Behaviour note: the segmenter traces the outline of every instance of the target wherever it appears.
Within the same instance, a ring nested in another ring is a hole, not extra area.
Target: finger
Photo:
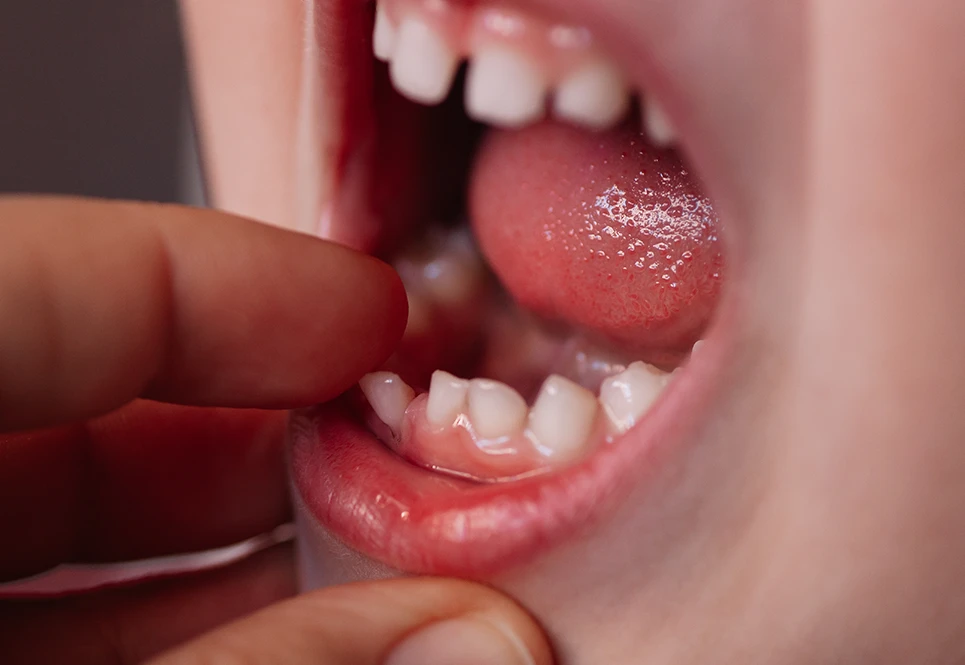
[[[199,665],[213,662],[230,664],[285,663],[289,665],[433,665],[452,664],[547,665],[552,661],[550,649],[537,623],[515,604],[489,588],[460,581],[436,579],[401,579],[333,588],[292,599],[217,630],[152,661],[156,665]]]
[[[209,211],[155,205],[56,199],[15,198],[0,200],[0,392],[0,430],[42,426],[105,413],[139,395],[187,404],[269,408],[305,405],[334,397],[388,357],[403,331],[406,317],[404,289],[392,269],[376,260],[320,240]]]
[[[291,546],[279,546],[224,568],[143,583],[137,586],[100,591],[89,595],[56,600],[0,601],[0,654],[5,665],[44,663],[70,663],[74,665],[92,665],[138,663],[227,622],[234,620],[294,594],[296,585]]]
[[[0,580],[24,577],[64,562],[131,560],[226,546],[266,532],[290,518],[284,462],[285,414],[277,412],[182,407],[149,402],[136,402],[124,409],[86,424],[24,435],[0,435],[0,558]]]

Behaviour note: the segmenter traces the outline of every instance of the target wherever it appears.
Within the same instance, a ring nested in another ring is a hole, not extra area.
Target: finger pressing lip
[[[38,573],[60,563],[131,560],[226,546],[269,531],[290,518],[283,459],[285,414],[277,412],[182,407],[141,401],[106,417],[89,422],[86,426],[64,427],[27,435],[0,435],[0,539],[5,543],[0,554],[0,581]]]
[[[0,431],[45,426],[100,415],[140,395],[185,404],[268,408],[301,406],[335,397],[389,356],[402,334],[407,316],[403,285],[391,269],[375,259],[320,240],[214,212],[175,207],[54,199],[12,198],[0,202],[0,321],[0,394]]]

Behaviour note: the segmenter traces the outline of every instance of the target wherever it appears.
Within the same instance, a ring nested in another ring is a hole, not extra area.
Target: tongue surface
[[[623,347],[635,350],[687,349],[709,322],[719,291],[723,264],[716,215],[696,182],[673,153],[652,148],[631,128],[597,135],[550,122],[519,131],[492,131],[483,142],[471,177],[470,214],[475,234],[485,257],[510,294],[525,307],[545,317],[581,327]]]

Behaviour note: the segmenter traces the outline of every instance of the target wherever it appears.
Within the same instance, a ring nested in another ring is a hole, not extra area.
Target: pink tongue
[[[622,346],[636,350],[688,349],[706,327],[720,288],[722,264],[717,217],[698,185],[672,152],[653,149],[631,128],[599,135],[551,122],[520,131],[492,131],[482,143],[471,179],[470,212],[474,231],[485,257],[510,294],[522,305],[547,318],[583,327]]]

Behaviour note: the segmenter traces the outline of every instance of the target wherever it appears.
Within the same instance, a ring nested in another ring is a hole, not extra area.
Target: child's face
[[[762,0],[514,0],[513,7],[591,29],[637,89],[656,90],[679,127],[683,150],[717,205],[726,238],[726,274],[717,323],[706,332],[706,361],[696,361],[683,387],[669,388],[662,412],[616,445],[653,447],[655,455],[628,453],[604,489],[580,486],[526,505],[537,514],[487,530],[487,506],[451,497],[447,488],[380,486],[377,473],[339,487],[326,478],[301,478],[300,493],[309,504],[320,500],[316,484],[340,489],[309,510],[330,526],[332,513],[375,522],[387,533],[336,526],[335,536],[363,553],[323,562],[319,580],[386,573],[374,558],[409,569],[477,576],[511,593],[545,623],[567,663],[854,663],[961,662],[965,655],[965,384],[965,259],[965,5],[955,0],[774,2]],[[363,245],[370,240],[360,204],[381,187],[404,202],[417,185],[405,179],[373,178],[371,190],[344,193],[359,168],[341,139],[366,133],[361,115],[344,113],[344,94],[372,81],[355,57],[354,25],[372,16],[362,0],[264,0],[242,10],[231,0],[185,0],[212,190],[219,206]],[[438,501],[448,502],[447,527],[464,511],[466,531],[424,530],[416,543],[410,522],[363,501],[399,497],[441,521]],[[418,557],[392,549],[387,540],[412,545]],[[402,123],[393,135],[425,137]],[[322,452],[301,450],[309,469]],[[351,494],[361,507],[339,506]],[[520,500],[506,484],[507,502]],[[594,497],[577,507],[574,495]],[[354,213],[360,227],[346,229]]]

